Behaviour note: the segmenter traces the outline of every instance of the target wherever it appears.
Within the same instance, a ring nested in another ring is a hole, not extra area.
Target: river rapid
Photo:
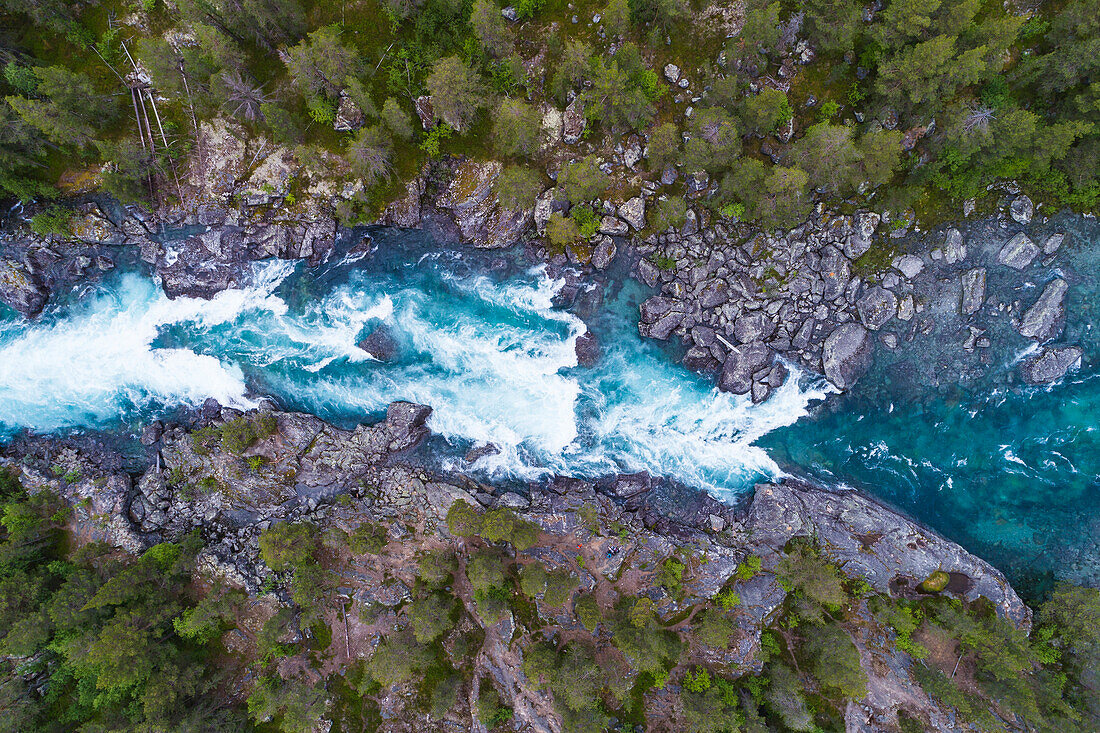
[[[876,366],[850,394],[838,395],[822,379],[792,368],[792,377],[763,404],[716,391],[712,380],[677,365],[677,347],[640,338],[636,328],[638,305],[651,293],[627,275],[623,256],[606,284],[578,294],[571,309],[561,307],[563,283],[517,253],[495,254],[443,251],[423,233],[373,228],[369,250],[348,252],[348,242],[318,269],[280,260],[257,264],[248,285],[205,300],[166,297],[156,283],[136,267],[121,268],[99,283],[83,285],[54,300],[38,320],[26,322],[10,311],[0,312],[0,436],[24,430],[63,434],[98,431],[131,436],[147,421],[216,400],[246,409],[268,399],[283,409],[308,411],[345,427],[375,418],[395,399],[430,404],[434,462],[495,481],[533,481],[555,474],[591,477],[644,470],[734,501],[756,483],[789,472],[868,490],[1020,577],[1053,570],[1059,576],[1092,583],[1100,576],[1100,444],[1100,377],[1093,370],[1100,349],[1091,326],[1096,282],[1072,290],[1067,330],[1085,349],[1084,367],[1049,389],[1020,387],[1011,375],[1026,344],[1019,335],[996,338],[992,363],[961,387],[958,380],[930,380],[921,366],[937,355],[916,341],[876,358]],[[381,328],[395,345],[391,357],[377,360],[356,343]],[[1093,231],[1085,221],[1075,233],[1082,273],[1091,265]],[[576,342],[590,329],[600,355],[588,367],[578,364]]]

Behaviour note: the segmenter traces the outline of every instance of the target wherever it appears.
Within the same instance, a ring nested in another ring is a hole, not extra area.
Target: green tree
[[[682,196],[671,196],[666,198],[659,200],[653,210],[650,221],[654,231],[663,232],[671,228],[678,228],[684,225],[686,218],[687,204]]]
[[[535,108],[521,100],[506,98],[498,106],[493,126],[493,144],[498,154],[505,156],[530,156],[538,151],[541,137],[541,117]]]
[[[576,88],[586,79],[590,76],[593,63],[593,56],[591,47],[583,41],[577,40],[570,40],[566,44],[551,81],[551,88],[554,94],[560,101],[565,102],[569,91]]]
[[[354,75],[358,67],[358,55],[354,49],[342,44],[339,26],[331,25],[322,27],[310,33],[305,40],[287,49],[284,60],[291,77],[307,98],[320,97],[334,99],[346,85],[348,77]]]
[[[811,669],[815,677],[824,687],[843,698],[850,700],[861,700],[867,695],[867,677],[860,663],[859,653],[849,634],[836,625],[830,624],[823,627],[813,627],[811,632],[807,634],[802,648],[811,660]]]
[[[558,185],[562,192],[569,201],[574,204],[590,201],[600,195],[608,185],[608,178],[600,169],[596,156],[590,155],[576,162],[564,165],[558,176]]]
[[[448,56],[437,61],[426,81],[426,85],[431,95],[436,116],[460,132],[465,131],[473,121],[477,113],[484,105],[484,86],[477,72],[457,56]]]
[[[710,609],[701,614],[693,630],[695,636],[702,644],[721,649],[727,648],[735,631],[735,626],[729,618],[713,609]]]
[[[348,144],[346,155],[352,169],[363,181],[369,187],[389,178],[392,172],[393,146],[389,133],[378,124],[360,129]]]
[[[380,554],[385,548],[389,540],[388,532],[384,526],[371,520],[367,520],[360,523],[350,534],[348,538],[348,546],[355,555]]]
[[[42,132],[47,138],[61,145],[69,145],[79,148],[87,146],[92,140],[101,126],[108,125],[115,119],[118,109],[112,98],[99,92],[88,77],[81,73],[71,71],[61,66],[43,66],[32,69],[38,79],[37,98],[31,99],[19,96],[10,96],[5,99],[11,107],[26,123]]]
[[[845,192],[855,187],[861,177],[862,172],[859,167],[861,156],[851,136],[851,127],[822,122],[811,126],[803,137],[791,146],[789,153],[790,160],[807,173],[814,184],[829,192]]]
[[[739,157],[741,150],[741,138],[735,122],[729,112],[720,107],[711,107],[699,111],[694,115],[690,123],[691,138],[686,145],[686,161],[691,170],[705,170],[713,172],[726,169]]]
[[[499,7],[493,0],[475,0],[470,17],[470,24],[476,36],[488,53],[496,57],[505,57],[511,52],[513,44],[510,31],[506,26]]]
[[[794,116],[785,92],[765,86],[758,94],[748,96],[745,100],[740,115],[747,131],[759,134],[769,134],[775,131]]]
[[[416,641],[408,632],[385,635],[367,664],[367,670],[371,677],[386,687],[412,680],[432,662],[432,656],[430,650]]]
[[[840,55],[852,49],[861,24],[861,5],[854,0],[808,0],[802,7],[806,13],[803,28],[822,51]]]
[[[810,731],[815,729],[813,717],[808,708],[802,691],[803,685],[793,671],[781,664],[775,664],[770,669],[768,675],[768,684],[765,694],[767,706],[787,727],[795,731]]]
[[[905,48],[885,59],[879,67],[875,89],[890,103],[910,110],[924,104],[935,105],[939,100],[951,98],[960,87],[972,84],[982,78],[986,68],[984,57],[985,49],[981,47],[960,53],[957,48],[957,36],[943,35]]]
[[[660,171],[672,164],[679,162],[681,155],[680,146],[682,138],[680,130],[674,123],[666,122],[654,128],[650,133],[647,146],[648,159],[651,170]]]
[[[279,572],[315,562],[320,546],[317,529],[309,523],[300,523],[280,522],[263,531],[259,540],[261,558],[272,570]]]
[[[559,212],[552,212],[548,221],[546,229],[547,236],[552,245],[559,247],[565,246],[577,241],[580,237],[580,232],[578,226],[572,218],[565,217]]]
[[[408,605],[405,612],[409,619],[415,638],[418,643],[424,644],[432,642],[454,626],[454,618],[456,607],[454,598],[438,593],[432,593]]]
[[[410,117],[394,97],[390,97],[385,100],[381,113],[382,121],[394,136],[401,140],[408,140],[412,138],[413,130]]]
[[[630,22],[630,9],[628,0],[608,0],[608,2],[601,12],[602,17],[602,21],[611,34],[617,36],[624,36],[629,33],[631,27]]]
[[[446,518],[448,528],[451,534],[456,536],[465,537],[476,535],[481,532],[482,520],[480,513],[471,503],[461,500],[455,500],[449,509]]]

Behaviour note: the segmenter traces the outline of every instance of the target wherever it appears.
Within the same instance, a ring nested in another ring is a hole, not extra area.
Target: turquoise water
[[[62,296],[33,324],[0,312],[0,433],[110,431],[132,434],[148,419],[216,397],[222,404],[250,407],[267,397],[283,408],[309,411],[346,426],[377,417],[393,399],[430,404],[440,464],[490,479],[527,481],[558,473],[590,477],[643,470],[733,498],[785,470],[862,488],[898,506],[1018,576],[1046,570],[1095,583],[1100,555],[1100,447],[1097,436],[1100,378],[1093,369],[1100,354],[1091,326],[1096,298],[1090,234],[1085,222],[1076,234],[1079,250],[1064,257],[1072,283],[1067,337],[1086,346],[1085,367],[1054,388],[1021,388],[1011,377],[1026,343],[1006,324],[988,326],[996,344],[983,362],[958,358],[956,326],[945,320],[931,342],[918,340],[892,353],[880,352],[874,370],[848,395],[833,395],[820,380],[796,371],[787,384],[762,405],[716,391],[710,382],[677,366],[675,348],[640,339],[635,328],[638,305],[649,293],[620,272],[606,288],[579,293],[573,313],[560,305],[564,284],[517,256],[440,252],[423,235],[375,229],[371,251],[338,256],[315,271],[284,261],[257,265],[248,288],[220,293],[214,300],[167,299],[150,277],[130,270]],[[377,362],[355,344],[378,327],[386,327],[397,343],[396,358]],[[578,366],[574,342],[590,328],[601,349],[593,367]],[[499,451],[466,464],[467,449],[491,442]],[[990,271],[990,292],[1017,287]]]
[[[489,478],[524,481],[557,473],[593,477],[619,472],[647,471],[732,497],[779,468],[753,441],[805,414],[808,401],[823,395],[819,381],[793,379],[765,405],[754,407],[746,397],[721,394],[706,380],[679,367],[655,343],[642,341],[635,328],[638,305],[647,294],[634,282],[605,293],[584,293],[578,299],[607,298],[586,322],[552,302],[564,283],[546,276],[545,268],[498,257],[440,252],[420,234],[374,231],[374,252],[342,256],[314,271],[287,261],[258,265],[249,287],[220,293],[213,300],[167,299],[150,279],[135,272],[121,273],[87,292],[73,293],[30,325],[10,316],[0,327],[0,424],[7,430],[64,431],[84,429],[136,430],[144,419],[174,408],[199,405],[210,395],[227,405],[253,407],[261,396],[271,397],[281,408],[307,411],[346,426],[378,417],[391,400],[410,400],[434,407],[429,426],[450,445],[443,463]],[[388,328],[399,346],[394,361],[377,362],[355,344],[380,325]],[[601,344],[601,358],[593,368],[578,367],[575,342],[590,326]],[[469,448],[490,442],[499,449],[468,466],[462,457]]]
[[[1031,268],[1026,278],[989,263],[989,297],[1005,302],[1032,303],[1045,282],[1057,274],[1070,282],[1065,333],[1060,340],[1084,348],[1083,367],[1052,386],[1032,387],[1021,384],[1016,371],[1021,355],[1028,353],[1030,343],[1014,331],[1006,318],[978,318],[994,345],[983,357],[980,349],[969,355],[958,346],[965,327],[943,316],[932,336],[905,344],[892,354],[879,347],[874,368],[850,394],[834,396],[794,427],[773,431],[759,443],[782,465],[829,483],[841,483],[869,491],[913,515],[1019,579],[1047,573],[1085,583],[1100,584],[1100,344],[1095,324],[1100,321],[1100,229],[1094,221],[1061,215],[1045,228],[1067,231],[1066,245],[1052,263]],[[990,224],[966,232],[972,258],[982,242],[1002,243],[1008,236]]]

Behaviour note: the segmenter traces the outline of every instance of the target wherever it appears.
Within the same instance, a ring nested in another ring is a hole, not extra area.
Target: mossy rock
[[[940,593],[946,588],[950,580],[950,575],[946,572],[938,569],[928,576],[918,587],[921,592],[928,593]]]

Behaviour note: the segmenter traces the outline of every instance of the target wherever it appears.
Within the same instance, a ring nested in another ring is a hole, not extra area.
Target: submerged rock
[[[986,290],[986,268],[976,268],[965,272],[961,277],[962,291],[960,306],[961,315],[968,316],[978,311],[983,306]]]
[[[1038,355],[1028,359],[1020,366],[1020,374],[1026,383],[1034,385],[1050,383],[1062,378],[1070,368],[1079,365],[1083,352],[1081,348],[1074,346],[1065,347],[1046,347]]]
[[[1030,198],[1025,195],[1019,195],[1010,203],[1010,216],[1017,222],[1025,225],[1029,223],[1034,213],[1034,205]]]
[[[837,327],[825,340],[822,359],[825,376],[837,387],[843,390],[850,389],[871,365],[873,358],[873,341],[867,329],[856,323],[846,323]]]

